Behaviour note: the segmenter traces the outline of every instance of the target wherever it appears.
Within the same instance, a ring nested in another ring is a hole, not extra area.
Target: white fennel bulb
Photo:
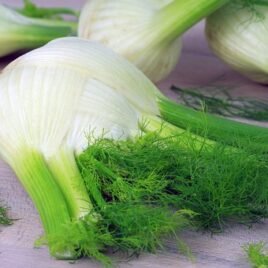
[[[243,5],[243,2],[239,2],[229,4],[220,9],[206,19],[206,34],[209,45],[215,54],[232,68],[254,81],[267,84],[268,82],[268,7],[255,4]]]
[[[43,47],[30,52],[17,59],[6,67],[0,76],[0,153],[2,157],[13,169],[35,204],[39,212],[47,235],[54,235],[60,233],[64,224],[73,219],[78,219],[87,215],[93,209],[75,160],[75,155],[88,147],[89,143],[88,135],[92,135],[97,138],[101,137],[117,139],[123,139],[135,136],[140,132],[140,123],[146,115],[159,115],[156,98],[161,95],[150,81],[137,69],[118,55],[95,43],[75,38],[64,38],[52,42]],[[61,258],[71,258],[73,254],[69,252],[55,253],[52,246],[52,253]],[[137,85],[138,91],[133,90]]]
[[[137,66],[148,77],[155,83],[167,77],[176,65],[180,56],[182,44],[181,39],[181,34],[196,22],[228,1],[202,0],[195,1],[165,0],[138,0],[134,1],[130,0],[119,0],[115,1],[107,0],[88,0],[82,10],[79,22],[78,33],[79,37],[81,37],[100,42],[126,58]]]

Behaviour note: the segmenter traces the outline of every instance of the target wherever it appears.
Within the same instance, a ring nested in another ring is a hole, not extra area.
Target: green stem
[[[33,49],[41,46],[54,39],[67,36],[72,35],[76,33],[77,23],[75,22],[55,20],[29,18],[22,15],[13,10],[9,9],[2,5],[0,5],[0,14],[1,12],[0,21],[1,19],[0,28],[0,56],[4,56],[17,51]]]
[[[66,14],[73,15],[77,17],[80,13],[72,9],[63,7],[57,7],[45,8],[36,6],[36,5],[29,0],[24,0],[24,6],[21,10],[21,8],[15,9],[16,11],[24,16],[28,17],[29,21],[30,21],[34,24],[37,24],[45,26],[63,27],[67,27],[71,29],[73,34],[77,34],[77,22],[71,21],[66,21],[60,18],[58,19],[54,17],[55,15]]]
[[[59,15],[72,15],[77,17],[79,16],[79,12],[75,10],[69,8],[59,7],[53,7],[49,8],[37,7],[35,5],[35,7],[31,9],[26,7],[22,8],[18,8],[15,10],[25,16],[35,18],[47,18]]]
[[[47,237],[61,234],[63,225],[68,224],[70,221],[69,213],[62,193],[58,187],[51,174],[42,155],[37,151],[26,148],[19,150],[24,153],[21,155],[17,155],[13,158],[14,160],[11,166],[15,172],[23,186],[31,198],[39,213]],[[58,258],[72,258],[73,255],[67,251],[60,253],[53,253]]]
[[[0,26],[0,33],[3,37],[0,41],[0,56],[4,56],[12,53],[17,51],[34,49],[41,46],[54,39],[72,34],[72,30],[70,27],[60,26],[46,26],[35,24],[37,25],[12,25],[8,26],[8,24],[3,30]]]
[[[76,21],[60,20],[40,18],[34,18],[36,19],[31,19],[31,20],[34,24],[46,27],[61,28],[68,28],[68,34],[76,35],[77,33],[78,24]]]
[[[230,120],[217,116],[205,113],[201,111],[197,111],[174,102],[165,98],[159,100],[159,105],[162,118],[168,122],[183,129],[187,129],[199,135],[203,135],[204,131],[206,136],[211,139],[231,145],[241,145],[244,147],[250,147],[252,149],[264,152],[268,152],[268,128],[260,127],[246,124]]]
[[[87,193],[87,191],[77,166],[73,151],[66,148],[63,148],[55,155],[51,157],[47,160],[48,165],[54,177],[62,191],[66,200],[71,217],[77,219],[81,218],[87,215],[92,211],[93,207]]]
[[[13,36],[18,40],[15,41],[20,42],[20,46],[25,49],[31,49],[43,45],[52,40],[60,37],[64,37],[69,35],[72,33],[72,29],[68,27],[62,26],[47,26],[41,25],[35,24],[37,25],[22,26],[18,28],[16,32]]]
[[[175,0],[155,14],[155,19],[154,23],[159,26],[158,34],[160,39],[166,42],[175,40],[178,37],[192,26],[205,17],[209,15],[225,4],[229,2],[229,0],[184,0],[186,1],[179,0]]]
[[[216,142],[209,139],[205,137],[194,134],[184,129],[171,124],[167,121],[163,121],[161,118],[147,116],[145,120],[146,120],[146,126],[141,128],[145,133],[152,132],[159,132],[160,129],[160,131],[159,136],[164,137],[171,138],[172,136],[176,137],[180,137],[181,143],[181,144],[186,143],[188,146],[190,141],[194,145],[196,149],[200,149],[204,147],[205,146],[215,146]]]

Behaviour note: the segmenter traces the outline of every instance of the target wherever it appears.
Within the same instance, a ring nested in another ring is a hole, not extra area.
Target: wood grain
[[[15,224],[9,227],[0,227],[0,268],[64,268],[68,267],[81,268],[90,268],[101,267],[98,264],[88,259],[83,259],[73,263],[53,260],[49,255],[47,248],[34,249],[34,242],[42,233],[42,228],[37,213],[30,200],[13,173],[5,163],[0,162],[0,198],[11,208],[10,212],[12,217],[16,219]],[[241,246],[246,243],[263,240],[268,242],[268,221],[258,224],[256,224],[251,228],[241,225],[236,225],[231,227],[224,233],[212,237],[207,233],[203,234],[201,233],[188,231],[183,233],[182,237],[186,243],[190,246],[196,259],[193,262],[177,252],[175,242],[169,241],[167,252],[161,252],[157,255],[144,254],[138,258],[123,262],[121,256],[112,256],[116,260],[121,259],[119,263],[120,267],[149,267],[153,268],[172,267],[195,268],[245,268],[249,267],[245,255]],[[183,87],[227,85],[233,88],[233,95],[251,96],[268,99],[268,88],[264,86],[254,84],[248,80],[231,70],[212,55],[209,50],[202,35],[203,29],[203,24],[200,24],[189,32],[184,39],[185,46],[180,63],[177,68],[168,79],[159,84],[164,93],[171,97],[176,97],[169,89],[171,85],[178,85]],[[1,65],[5,65],[10,59],[6,59]],[[268,123],[264,124],[268,127]]]

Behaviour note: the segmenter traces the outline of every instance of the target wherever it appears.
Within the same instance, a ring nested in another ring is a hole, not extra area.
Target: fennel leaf
[[[122,204],[131,202],[164,208],[171,206],[177,210],[184,209],[193,211],[197,214],[194,218],[197,226],[215,231],[223,230],[225,225],[231,220],[236,222],[251,223],[268,216],[268,181],[267,177],[268,171],[268,157],[262,154],[250,153],[239,146],[239,139],[236,146],[240,149],[230,153],[230,147],[223,145],[218,145],[212,148],[197,149],[192,140],[182,144],[180,137],[174,138],[161,138],[156,134],[147,134],[143,137],[140,137],[134,140],[116,141],[100,139],[81,155],[78,160],[82,175],[92,199],[99,208],[104,207],[108,204]]]
[[[268,267],[268,251],[266,250],[265,249],[266,245],[264,242],[260,242],[258,243],[251,243],[245,246],[244,248],[247,254],[248,259],[250,262],[253,268],[264,268]]]
[[[39,7],[30,0],[24,0],[24,4],[23,8],[19,8],[15,10],[17,11],[25,16],[35,18],[57,19],[63,19],[61,15],[71,15],[77,17],[79,16],[79,12],[70,8],[62,7],[53,7],[47,8],[43,7]]]
[[[7,214],[7,208],[3,206],[0,206],[0,225],[10,225],[12,224],[12,220],[10,219],[9,218]]]
[[[199,110],[204,110],[209,113],[221,115],[223,116],[244,118],[264,122],[268,121],[268,101],[263,100],[253,99],[238,97],[232,97],[229,93],[229,89],[224,87],[208,87],[197,89],[183,89],[172,85],[171,90],[178,94],[178,101],[194,109]]]

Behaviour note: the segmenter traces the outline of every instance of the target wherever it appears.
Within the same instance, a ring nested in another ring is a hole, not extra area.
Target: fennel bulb
[[[180,55],[182,45],[180,35],[191,26],[207,15],[227,2],[226,0],[192,0],[188,1],[172,0],[139,0],[135,1],[129,0],[119,0],[115,1],[105,0],[88,0],[81,12],[78,29],[78,36],[100,42],[125,57],[143,71],[146,76],[150,78],[153,82],[157,82],[163,79],[173,70],[177,63]]]
[[[64,226],[74,219],[82,218],[91,213],[92,221],[96,221],[96,215],[92,215],[92,206],[75,161],[75,153],[88,147],[88,133],[101,137],[109,137],[120,139],[139,133],[140,111],[130,104],[126,98],[107,85],[118,82],[119,91],[124,89],[132,83],[139,84],[139,77],[129,74],[125,81],[118,76],[118,80],[114,79],[113,74],[121,71],[120,67],[115,69],[117,59],[95,44],[87,46],[89,42],[73,38],[56,41],[22,56],[6,67],[0,77],[0,116],[1,120],[0,137],[0,150],[2,158],[11,166],[35,204],[39,213],[48,237],[61,234]],[[60,258],[72,258],[73,252],[55,252],[54,245],[50,245],[51,253]],[[149,101],[145,99],[148,91],[144,91],[143,98],[139,105],[149,105]],[[111,67],[116,71],[109,75]],[[157,109],[153,105],[149,110]],[[107,76],[103,77],[106,72]]]
[[[23,157],[23,151],[34,150],[41,153],[54,173],[64,175],[61,179],[69,176],[70,180],[79,176],[74,167],[73,175],[64,164],[64,160],[75,163],[74,158],[74,151],[80,151],[88,147],[88,140],[87,133],[92,133],[97,136],[112,137],[117,139],[126,137],[138,131],[139,113],[135,111],[124,97],[107,87],[104,82],[98,82],[103,73],[107,72],[111,65],[96,69],[98,63],[103,64],[102,60],[106,60],[101,50],[94,44],[87,49],[83,51],[83,42],[72,38],[52,42],[45,46],[22,56],[5,68],[0,78],[1,92],[0,104],[2,125],[1,130],[1,154],[8,163],[16,169],[13,159],[15,152],[22,152],[17,157]],[[82,216],[88,212],[90,202],[79,188],[82,184],[78,177],[76,186],[75,179],[69,183],[74,192],[78,191],[76,202],[69,202],[73,204],[80,203],[79,208],[69,208],[72,216]],[[67,181],[61,183],[64,189],[69,185]],[[72,198],[69,191],[66,195],[67,200]],[[85,54],[92,59],[89,64]],[[88,45],[88,41],[84,41],[84,45]],[[81,53],[77,52],[79,46]],[[54,163],[59,162],[59,167]]]
[[[268,7],[257,3],[257,1],[248,6],[243,6],[242,2],[230,3],[209,16],[206,21],[206,35],[210,47],[217,56],[232,68],[254,81],[262,83],[268,83],[268,33]]]
[[[1,37],[0,42],[0,57],[19,51],[33,49],[37,47],[41,46],[45,44],[49,41],[54,39],[60,37],[71,35],[75,32],[76,24],[77,23],[58,20],[52,20],[38,19],[26,17],[22,15],[14,10],[3,5],[0,5],[0,33]]]
[[[258,127],[250,126],[212,116],[208,116],[177,104],[166,98],[148,78],[133,65],[117,54],[98,43],[78,38],[64,38],[55,40],[40,48],[23,55],[7,66],[0,75],[0,155],[13,169],[38,209],[49,243],[51,253],[60,258],[72,258],[77,255],[76,249],[84,246],[88,251],[91,244],[85,246],[82,229],[91,227],[95,230],[101,220],[91,201],[75,159],[91,145],[92,139],[107,138],[117,140],[136,137],[139,133],[162,130],[161,135],[166,136],[174,133],[179,136],[180,142],[188,142],[190,137],[197,148],[202,148],[206,145],[213,146],[215,142],[205,139],[208,136],[223,143],[237,141],[236,134],[241,135],[241,140],[247,142],[248,137],[260,147],[267,149],[268,130]],[[69,225],[75,228],[75,233],[81,240],[69,236],[68,229]],[[205,138],[190,133],[184,129],[189,129],[193,132],[205,136]],[[204,127],[204,120],[209,133],[200,132]],[[90,226],[84,226],[84,219],[90,222]],[[61,240],[69,241],[61,245]],[[262,139],[255,139],[260,135]]]

